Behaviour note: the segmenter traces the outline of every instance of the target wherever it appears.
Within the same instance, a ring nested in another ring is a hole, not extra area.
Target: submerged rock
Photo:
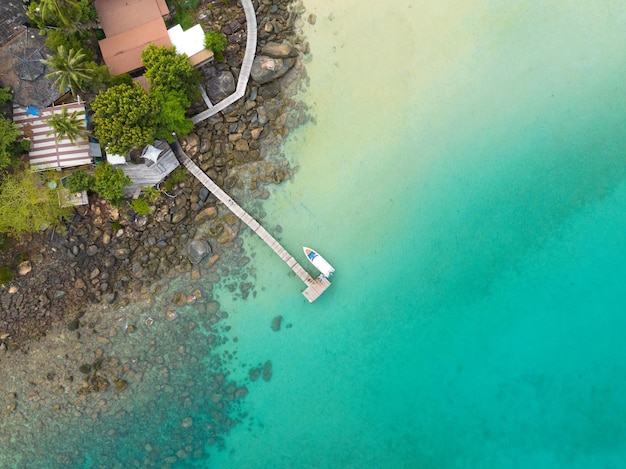
[[[274,331],[279,331],[281,326],[282,319],[282,315],[279,315],[273,319],[271,325],[271,329]]]
[[[263,380],[266,381],[266,382],[270,380],[272,376],[272,362],[269,360],[264,363],[262,374],[263,378]]]
[[[207,241],[203,240],[192,240],[188,246],[188,255],[189,259],[192,264],[196,264],[200,263],[203,259],[211,253],[211,247]]]

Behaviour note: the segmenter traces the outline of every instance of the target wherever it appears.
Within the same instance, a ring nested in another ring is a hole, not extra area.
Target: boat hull
[[[303,250],[308,260],[312,263],[314,267],[320,271],[320,273],[326,277],[332,276],[335,271],[334,267],[320,255],[312,249],[307,247],[303,247]]]

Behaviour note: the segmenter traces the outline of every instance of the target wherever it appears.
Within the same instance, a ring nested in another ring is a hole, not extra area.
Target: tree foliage
[[[205,35],[204,45],[206,49],[213,51],[215,59],[219,61],[223,61],[224,59],[223,52],[228,45],[228,39],[226,35],[219,32],[215,30],[209,30]]]
[[[71,25],[81,17],[81,1],[77,0],[33,0],[30,4],[27,13],[28,17],[42,30],[47,26],[67,27]]]
[[[43,184],[39,173],[28,171],[16,171],[15,173],[6,175],[0,187],[0,232],[8,233],[16,237],[27,232],[37,232],[49,226],[61,226],[62,219],[67,217],[70,211],[60,206],[56,191]]]
[[[174,47],[170,47],[156,46],[152,44],[146,48],[142,54],[142,62],[146,68],[145,75],[150,84],[150,92],[156,91],[161,92],[175,92],[178,96],[182,96],[178,93],[180,90],[189,102],[183,105],[186,107],[201,95],[197,86],[201,79],[200,72],[191,65],[186,54],[177,54]]]
[[[14,157],[24,152],[27,148],[27,141],[20,140],[21,133],[18,127],[10,120],[0,116],[0,171],[13,163],[13,157]]]
[[[127,176],[124,173],[121,168],[116,168],[109,163],[101,162],[96,167],[94,171],[95,181],[94,188],[100,196],[106,199],[114,205],[119,205],[122,201],[124,197],[124,188],[132,183],[131,179]]]
[[[69,115],[67,108],[63,106],[61,114],[55,114],[46,122],[52,127],[53,131],[49,132],[47,135],[55,134],[57,142],[65,136],[74,144],[78,138],[85,138],[87,135],[87,130],[85,126],[85,120],[79,115],[78,111],[74,111]]]
[[[57,46],[57,54],[53,56],[48,55],[46,60],[42,62],[54,70],[45,77],[54,79],[54,84],[58,86],[60,93],[64,92],[68,87],[74,96],[77,91],[86,90],[100,71],[96,63],[89,60],[86,52],[82,49],[68,49],[63,45]]]
[[[10,87],[0,87],[0,105],[1,105],[12,100],[13,99],[13,95],[12,91]]]
[[[154,141],[156,132],[155,119],[157,110],[154,102],[141,86],[137,84],[130,85],[122,84],[110,88],[98,94],[91,106],[94,112],[94,119],[96,123],[94,131],[96,137],[108,152],[116,154],[125,154],[135,146],[141,147]]]
[[[132,200],[130,204],[133,210],[139,215],[149,215],[152,211],[150,206],[150,202],[145,198],[142,197]]]
[[[71,194],[79,192],[93,190],[95,186],[95,178],[81,169],[78,169],[73,172],[64,180],[63,185]]]
[[[171,143],[175,139],[171,132],[175,132],[178,136],[183,137],[187,135],[193,130],[194,126],[192,122],[186,115],[186,108],[190,103],[184,95],[182,91],[174,92],[169,92],[162,90],[151,92],[150,96],[159,111],[155,116],[155,136],[160,139],[165,140]]]

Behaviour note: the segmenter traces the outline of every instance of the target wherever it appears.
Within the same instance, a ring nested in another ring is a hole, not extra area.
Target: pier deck
[[[266,243],[291,269],[305,284],[307,287],[302,293],[311,304],[315,300],[331,285],[327,278],[322,275],[315,280],[265,228],[241,207],[224,191],[207,176],[188,156],[184,151],[177,140],[170,145],[174,153],[178,158],[181,164],[191,173],[232,212],[240,219]]]

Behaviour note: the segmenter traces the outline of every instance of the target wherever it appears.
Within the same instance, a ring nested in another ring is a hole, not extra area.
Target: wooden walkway
[[[310,276],[307,272],[282,246],[265,228],[242,208],[224,191],[207,176],[186,154],[183,150],[179,142],[176,141],[170,145],[174,153],[178,158],[182,165],[190,172],[212,193],[230,210],[263,240],[291,269],[305,284],[307,287],[302,293],[307,299],[311,303],[317,299],[330,285],[328,279],[321,275],[316,279]]]
[[[238,78],[237,86],[235,92],[218,103],[213,105],[206,95],[206,90],[202,93],[208,108],[191,118],[192,122],[196,124],[216,114],[244,96],[246,91],[253,61],[254,61],[257,43],[257,22],[254,7],[251,0],[241,0],[242,5],[245,14],[247,27],[246,32],[247,37],[244,57]]]

